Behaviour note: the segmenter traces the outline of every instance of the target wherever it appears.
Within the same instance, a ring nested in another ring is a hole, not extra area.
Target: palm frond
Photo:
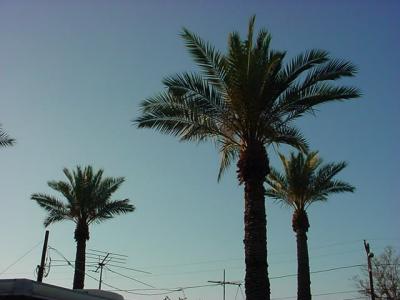
[[[218,181],[220,181],[221,180],[222,176],[228,168],[232,163],[234,161],[238,158],[240,150],[240,146],[237,144],[227,140],[222,140],[224,141],[220,141],[220,147],[219,152],[221,156],[219,172],[218,173]]]
[[[308,73],[302,85],[304,87],[308,87],[313,85],[319,82],[324,81],[337,80],[343,77],[350,77],[354,76],[357,72],[357,67],[349,61],[338,59],[332,59],[326,63],[319,66]]]
[[[45,227],[47,227],[52,224],[61,221],[66,220],[70,220],[75,221],[68,213],[68,211],[67,211],[53,210],[55,211],[50,211],[46,217],[43,223]]]
[[[61,193],[67,199],[71,206],[73,204],[75,197],[74,193],[73,188],[71,185],[66,182],[60,181],[49,181],[48,184],[48,186],[57,191]]]
[[[89,217],[88,222],[89,224],[93,222],[101,222],[107,219],[113,218],[116,215],[125,214],[129,212],[133,212],[135,210],[135,206],[129,203],[129,199],[125,199],[123,200],[115,200],[106,202],[103,206],[99,207],[95,213]]]
[[[247,76],[249,75],[250,71],[250,67],[252,55],[253,45],[254,26],[255,22],[255,15],[253,15],[250,19],[249,21],[247,35],[247,39],[244,43],[245,48],[247,53]]]
[[[184,74],[179,74],[172,77],[168,77],[163,80],[164,84],[172,94],[176,97],[184,97],[203,106],[207,108],[213,113],[218,113],[220,114],[226,112],[226,104],[221,94],[207,81],[197,74],[183,73]]]
[[[69,182],[69,183],[71,186],[75,186],[75,180],[73,175],[67,168],[63,168],[63,172],[66,177],[68,178]]]
[[[318,183],[326,182],[330,181],[330,180],[347,166],[347,162],[341,161],[343,162],[333,163],[329,163],[321,167],[318,171],[315,176],[318,181],[316,181],[316,185]]]
[[[283,125],[278,127],[272,132],[268,136],[268,143],[285,144],[289,145],[305,153],[307,152],[309,148],[307,140],[305,138],[298,129],[292,126]]]
[[[286,90],[278,99],[273,109],[273,114],[284,119],[283,123],[290,122],[297,118],[301,117],[304,113],[313,112],[315,107],[320,104],[335,101],[340,101],[358,98],[361,94],[360,90],[354,87],[348,87],[342,86],[338,87],[330,85],[326,83],[317,83],[311,86],[303,88],[302,86],[294,86]]]
[[[52,196],[40,193],[36,193],[31,195],[31,199],[36,201],[40,207],[44,208],[48,213],[44,221],[44,226],[46,227],[55,222],[65,220],[72,220],[77,216],[71,214],[69,209],[63,202],[56,198]]]
[[[185,44],[197,65],[202,69],[206,79],[213,85],[219,88],[221,92],[225,92],[226,90],[225,82],[226,70],[225,71],[226,64],[224,56],[220,53],[212,46],[209,43],[205,42],[199,37],[185,28],[183,28],[181,35],[185,42]]]
[[[324,63],[329,60],[329,54],[327,51],[318,49],[313,49],[300,54],[291,60],[287,65],[278,75],[279,80],[285,83],[285,86],[288,86],[295,80],[304,72],[310,69],[319,64]]]
[[[15,139],[11,138],[7,133],[3,131],[0,123],[0,147],[13,146],[15,143]]]
[[[94,190],[93,196],[95,200],[96,201],[92,201],[92,205],[94,206],[101,205],[107,201],[108,201],[111,196],[121,185],[125,180],[125,178],[123,177],[105,177],[107,178],[102,178]]]
[[[170,134],[178,137],[182,140],[198,140],[198,141],[221,134],[217,124],[219,115],[210,113],[210,105],[204,102],[189,101],[191,100],[184,97],[175,97],[168,93],[164,93],[155,97],[145,100],[142,104],[143,115],[134,121],[140,128],[151,128],[156,129],[162,133]]]
[[[48,211],[60,210],[61,211],[67,210],[67,208],[65,204],[61,201],[55,197],[53,196],[41,193],[35,193],[31,195],[31,199],[36,201],[41,207]]]

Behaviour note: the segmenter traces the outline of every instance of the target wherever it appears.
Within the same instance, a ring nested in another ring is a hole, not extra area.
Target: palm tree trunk
[[[85,260],[86,240],[84,239],[77,241],[77,247],[75,263],[75,269],[74,276],[73,289],[83,289],[84,287],[85,267]]]
[[[309,257],[308,253],[307,236],[307,232],[300,230],[298,230],[296,235],[297,239],[297,249],[298,271],[298,295],[297,300],[311,300],[311,291],[310,287],[311,283],[310,280]]]
[[[76,255],[75,262],[75,268],[73,285],[73,289],[84,289],[85,269],[85,264],[86,246],[86,242],[89,238],[89,234],[88,225],[82,221],[77,224],[75,232],[75,238],[77,245]]]
[[[305,211],[301,211],[293,214],[293,228],[296,233],[297,245],[297,252],[298,272],[297,277],[298,285],[297,300],[311,300],[311,291],[310,284],[311,286],[310,276],[309,257],[308,250],[307,233],[309,226],[308,218]]]
[[[270,300],[270,286],[268,276],[267,254],[266,235],[266,219],[264,194],[265,192],[263,184],[265,177],[269,172],[268,159],[264,146],[259,142],[254,144],[248,144],[246,148],[241,151],[240,158],[238,162],[238,180],[245,185],[244,192],[245,201],[244,222],[244,228],[245,232],[244,237],[245,259],[246,268],[245,283],[246,300]]]

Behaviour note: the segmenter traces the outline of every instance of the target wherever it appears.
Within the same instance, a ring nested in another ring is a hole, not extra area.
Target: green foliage
[[[299,152],[296,156],[293,152],[288,159],[284,155],[279,154],[284,170],[283,174],[278,171],[272,167],[270,172],[266,179],[267,186],[266,195],[287,205],[293,207],[296,211],[305,210],[311,204],[317,201],[326,201],[329,195],[335,193],[352,192],[356,189],[346,182],[334,179],[337,174],[345,168],[347,164],[344,162],[323,164],[322,159],[318,156],[318,152],[312,152],[305,154]]]
[[[103,177],[103,170],[94,172],[92,167],[88,166],[82,169],[79,165],[72,173],[66,167],[63,171],[69,181],[49,181],[48,186],[62,195],[66,201],[60,201],[57,197],[41,193],[36,193],[31,195],[31,199],[36,201],[48,213],[44,223],[46,227],[55,222],[66,220],[71,220],[77,223],[82,222],[88,225],[94,222],[98,223],[111,218],[116,215],[123,214],[134,211],[135,207],[129,203],[129,199],[119,200],[110,200],[111,196],[120,186],[124,181],[124,177]]]
[[[202,141],[211,140],[215,142],[221,153],[220,177],[224,171],[238,156],[238,152],[252,140],[268,145],[272,143],[281,143],[288,144],[303,151],[307,151],[307,144],[305,139],[293,124],[293,120],[307,113],[312,113],[317,105],[327,102],[351,99],[361,96],[359,90],[353,87],[337,86],[332,84],[333,80],[355,76],[357,68],[349,61],[331,58],[328,52],[316,49],[300,54],[288,62],[285,61],[286,52],[270,49],[271,34],[263,28],[255,37],[254,30],[255,17],[251,17],[249,24],[247,37],[243,40],[238,33],[234,32],[229,35],[228,48],[225,54],[220,52],[195,34],[184,28],[180,34],[189,52],[199,69],[199,73],[190,73],[186,72],[168,77],[163,80],[166,90],[141,102],[141,116],[134,121],[140,128],[152,128],[164,133],[176,136],[183,141]]]

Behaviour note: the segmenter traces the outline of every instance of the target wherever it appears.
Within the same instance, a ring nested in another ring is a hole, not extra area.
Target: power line
[[[358,290],[354,290],[350,291],[339,291],[323,293],[315,294],[311,295],[314,297],[321,296],[333,295],[340,294],[345,294],[359,292]],[[271,300],[281,300],[297,298],[297,295],[295,296],[279,297],[275,298],[271,298]]]
[[[108,290],[111,291],[117,291],[124,292],[136,295],[142,295],[146,296],[157,295],[163,295],[177,292],[181,292],[185,290],[192,289],[202,288],[207,287],[213,287],[220,286],[220,284],[205,284],[203,285],[198,285],[182,287],[175,288],[171,288],[151,289],[128,289],[124,290],[122,289]],[[133,292],[140,290],[152,290],[157,291],[155,290],[164,291],[166,292],[152,293],[143,293]]]
[[[113,289],[108,291],[116,291],[123,292],[136,295],[150,296],[157,295],[164,295],[176,292],[181,292],[184,290],[189,289],[200,288],[210,286],[218,286],[218,284],[214,284],[202,285],[192,286],[182,287],[171,289],[161,289],[153,288],[153,290],[164,290],[167,292],[157,293],[153,293],[149,294],[145,293],[139,293],[131,292],[134,290],[121,289],[107,283],[103,281],[102,284],[109,287]],[[61,252],[53,247],[49,247],[49,249],[51,249],[55,251],[62,257],[63,257],[70,267],[74,268],[74,267],[71,262],[67,259],[65,257]],[[96,278],[85,272],[85,275],[89,277],[98,282],[100,281]]]
[[[160,288],[138,289],[121,289],[107,283],[103,282],[104,285],[112,289],[108,291],[116,291],[136,295],[146,296],[150,296],[165,295],[178,292],[182,292],[188,289],[194,289],[208,287],[214,287],[222,285],[218,283],[214,284],[210,284],[191,286],[182,287],[174,288]],[[345,294],[359,292],[358,290],[354,290],[350,291],[341,291],[329,292],[325,293],[313,294],[314,297],[321,296],[333,295],[338,294]],[[344,266],[311,272],[309,273],[317,273],[328,272],[336,270],[344,269],[363,266],[364,265],[354,265]],[[271,298],[271,300],[278,300],[293,299],[298,296],[289,296],[287,297]],[[65,259],[69,266],[73,267],[71,263],[64,257],[62,253],[54,248],[51,248],[54,250]],[[140,293],[135,291],[159,291],[161,292],[147,293]],[[291,276],[297,276],[297,274],[290,274],[286,275],[280,276],[278,277],[280,278]],[[85,272],[87,276],[98,282],[98,279],[90,275]],[[241,286],[239,286],[243,299],[245,299]],[[125,277],[125,275],[113,272],[116,273]],[[106,268],[110,271],[113,271]]]
[[[108,266],[110,266],[120,268],[134,271],[147,274],[151,274],[153,273],[141,270],[134,268],[122,266],[112,264],[108,264]]]
[[[366,266],[362,264],[356,264],[358,265],[353,265],[337,267],[326,269],[314,271],[311,271],[310,274],[321,273],[327,272],[334,271],[342,269],[346,269],[350,268]],[[279,276],[271,277],[269,278],[272,279],[278,279],[282,278],[291,277],[297,276],[297,272],[296,274],[288,274]]]
[[[4,274],[4,273],[20,261],[29,254],[37,247],[41,244],[41,241],[36,244],[30,249],[20,257],[8,266],[2,271],[1,270],[0,275]]]
[[[236,261],[242,261],[245,259],[243,258],[239,258],[219,259],[213,260],[197,261],[189,263],[168,264],[162,265],[156,265],[145,267],[148,269],[167,268],[189,266],[194,265],[209,264],[221,262]],[[310,248],[310,251],[336,246],[339,246],[353,244],[363,240],[361,239],[353,239],[355,240],[350,240],[334,243],[321,244]],[[332,253],[325,254],[313,255],[313,257],[321,257],[339,255],[347,253],[355,253],[360,250],[350,250],[348,251],[344,251]],[[164,275],[187,274],[194,273],[192,272],[187,272],[183,273],[167,273],[159,274],[156,276]],[[278,251],[269,251],[269,255],[274,254],[288,253],[292,253],[292,251],[282,252],[283,251],[276,252]],[[391,238],[392,239],[386,238],[375,238],[369,240],[395,240],[399,241],[399,239]],[[293,259],[275,262],[272,264],[279,264],[285,262],[289,262],[297,260],[295,258]],[[211,269],[209,270],[205,270],[200,272],[216,271],[220,269]],[[135,271],[142,271],[133,268],[131,268]],[[242,268],[242,266],[238,267],[232,267],[235,268]]]
[[[151,285],[136,279],[131,277],[124,274],[119,273],[110,269],[106,266],[105,268],[112,273],[119,275],[123,277],[131,280],[142,284],[151,288],[155,288],[155,287]]]

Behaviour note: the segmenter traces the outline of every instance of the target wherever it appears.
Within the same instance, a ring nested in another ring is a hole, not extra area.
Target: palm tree
[[[307,154],[299,153],[295,156],[292,152],[289,159],[280,154],[280,158],[284,168],[284,174],[279,173],[276,169],[272,168],[266,180],[269,187],[266,191],[266,195],[275,199],[292,208],[293,208],[292,229],[296,233],[297,243],[298,277],[298,294],[297,299],[302,300],[311,300],[310,278],[309,261],[307,239],[307,233],[310,225],[306,210],[311,204],[321,201],[327,201],[329,194],[348,192],[353,192],[355,188],[349,184],[345,182],[333,179],[338,173],[346,167],[346,162],[322,164],[322,159],[318,156],[318,152],[311,152]]]
[[[114,217],[116,215],[123,214],[134,211],[135,207],[129,203],[129,199],[119,200],[110,200],[111,196],[120,186],[124,181],[123,177],[103,177],[103,170],[94,172],[92,167],[88,166],[83,169],[79,166],[72,172],[65,168],[63,171],[69,181],[49,181],[47,185],[56,191],[61,193],[66,200],[66,202],[61,201],[56,197],[47,194],[37,193],[31,195],[31,199],[36,201],[40,206],[46,210],[48,214],[44,221],[45,228],[53,223],[60,221],[69,220],[76,223],[74,237],[77,244],[73,289],[81,289],[84,287],[86,242],[89,238],[89,225],[93,223],[99,223]]]
[[[9,137],[7,133],[3,131],[0,123],[0,147],[3,147],[10,146],[14,145],[15,141],[15,139]]]
[[[359,97],[359,91],[353,87],[333,86],[328,82],[347,76],[353,76],[356,72],[355,66],[347,61],[332,59],[326,51],[312,50],[297,56],[286,65],[282,64],[286,53],[270,49],[271,35],[265,30],[261,30],[254,41],[253,37],[255,17],[251,17],[246,40],[241,40],[239,33],[234,32],[229,35],[227,54],[223,54],[184,27],[181,36],[201,73],[184,73],[165,78],[163,83],[167,89],[153,97],[148,98],[141,103],[142,115],[134,121],[141,128],[152,128],[164,133],[176,136],[185,141],[197,141],[214,140],[219,147],[221,162],[218,179],[234,160],[238,160],[237,171],[239,183],[244,183],[245,204],[244,217],[245,234],[244,239],[246,272],[245,283],[247,300],[270,299],[270,290],[267,269],[266,225],[263,181],[269,172],[269,163],[266,147],[273,143],[283,143],[305,150],[307,146],[305,139],[293,125],[293,121],[305,113],[312,112],[315,105],[335,100],[344,100]]]

